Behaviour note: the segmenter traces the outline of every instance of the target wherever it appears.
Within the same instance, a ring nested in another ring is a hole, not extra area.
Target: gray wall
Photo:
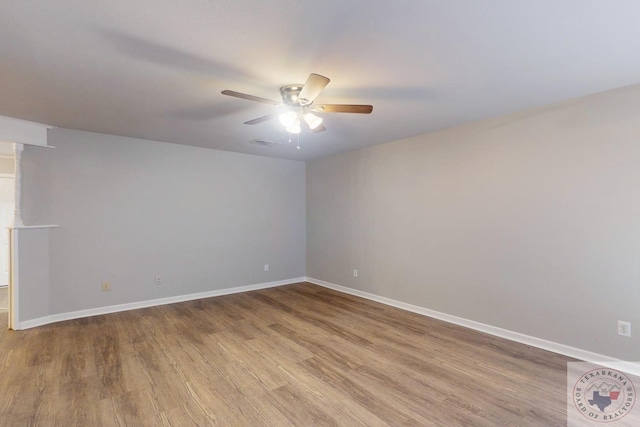
[[[13,231],[13,237],[18,243],[19,249],[18,266],[20,287],[19,292],[19,319],[34,319],[49,315],[50,293],[50,279],[49,248],[50,228],[43,229],[17,229]]]
[[[50,314],[215,290],[305,276],[305,163],[55,128],[49,132],[49,142],[55,149],[26,147],[23,156],[23,217],[26,224],[59,224],[50,233]],[[100,286],[103,281],[111,282],[112,292],[102,292]],[[154,283],[157,275],[161,276],[163,284],[158,286]],[[262,266],[270,263],[270,272],[264,272]]]
[[[640,360],[640,139],[640,86],[634,86],[545,108],[397,141],[307,163],[307,276],[563,344],[629,360]],[[632,321],[637,331],[632,339],[617,336],[617,319]],[[359,278],[351,277],[354,268],[359,269]]]

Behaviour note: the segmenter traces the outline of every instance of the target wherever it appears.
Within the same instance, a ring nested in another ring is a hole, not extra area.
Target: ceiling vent
[[[265,140],[263,139],[255,139],[250,141],[251,145],[252,144],[263,146],[269,146],[280,145],[280,143],[278,142]]]

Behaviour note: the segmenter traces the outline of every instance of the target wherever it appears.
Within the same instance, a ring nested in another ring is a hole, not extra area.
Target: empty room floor
[[[300,284],[63,322],[29,330],[0,332],[0,418],[8,425],[84,426],[295,425],[416,425],[429,426],[566,425],[566,363],[572,359],[310,284]],[[6,313],[1,313],[0,322],[6,322]]]

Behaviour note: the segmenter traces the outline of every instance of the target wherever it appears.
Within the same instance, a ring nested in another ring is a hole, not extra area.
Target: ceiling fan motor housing
[[[310,102],[306,100],[302,100],[298,97],[304,85],[300,84],[291,84],[280,87],[280,93],[284,104],[290,106],[301,106],[308,105]]]

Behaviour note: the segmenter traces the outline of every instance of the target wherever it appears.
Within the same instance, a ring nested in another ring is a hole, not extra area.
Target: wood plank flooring
[[[290,425],[371,426],[381,425],[471,426],[557,426],[566,425],[566,363],[571,359],[323,288],[305,283],[59,323],[25,331],[0,331],[0,424],[10,426],[171,426],[211,425],[282,426]],[[6,313],[0,316],[0,324],[6,321]]]

